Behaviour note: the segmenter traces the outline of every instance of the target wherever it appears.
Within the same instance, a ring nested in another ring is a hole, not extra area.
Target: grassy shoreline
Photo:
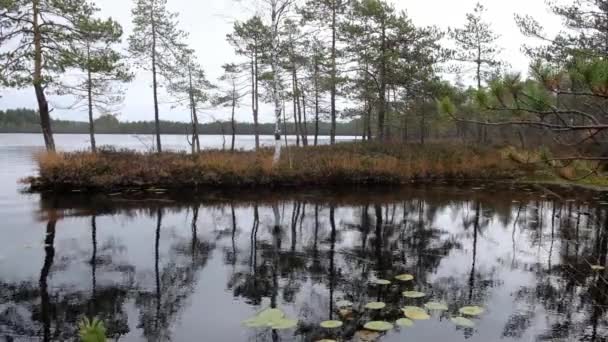
[[[534,178],[536,170],[528,165],[519,163],[502,150],[458,145],[408,145],[368,143],[345,143],[332,146],[306,147],[284,149],[279,165],[272,167],[272,150],[266,149],[256,152],[231,152],[212,150],[195,155],[171,152],[159,154],[128,151],[106,151],[96,154],[85,152],[42,154],[37,157],[39,175],[24,180],[31,191],[38,192],[52,191],[57,193],[80,192],[104,193],[139,192],[159,193],[183,191],[202,191],[209,189],[338,187],[342,186],[389,185],[501,181],[515,181]]]

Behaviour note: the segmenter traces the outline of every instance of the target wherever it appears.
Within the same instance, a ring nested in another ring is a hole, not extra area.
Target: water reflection
[[[0,340],[11,341],[27,340],[62,341],[77,337],[76,323],[83,317],[97,317],[105,323],[110,340],[139,341],[241,340],[262,341],[314,341],[325,338],[348,341],[374,337],[387,342],[408,338],[431,341],[530,341],[606,341],[608,320],[604,309],[608,308],[606,271],[593,271],[591,266],[606,266],[608,250],[608,208],[597,204],[603,199],[581,198],[574,201],[547,198],[540,194],[517,192],[492,193],[437,190],[416,190],[384,196],[373,193],[351,197],[308,194],[260,199],[215,196],[205,201],[183,202],[162,200],[67,204],[58,199],[42,199],[39,216],[44,220],[40,234],[41,243],[9,256],[4,263],[43,265],[26,277],[2,273],[0,288]],[[430,300],[448,304],[448,312],[433,312],[431,320],[416,322],[412,328],[398,328],[381,335],[361,332],[364,324],[372,320],[397,321],[404,306],[422,306]],[[300,320],[293,330],[245,329],[241,322],[263,308],[281,308],[288,316]],[[465,305],[478,305],[487,309],[472,328],[456,327],[450,320]],[[319,322],[338,319],[345,325],[333,331],[319,327]],[[366,303],[374,301],[387,302],[387,308],[375,311],[363,309]],[[404,298],[402,291],[420,291],[427,295],[423,299]],[[413,282],[399,282],[393,278],[404,273],[415,275]],[[373,279],[390,279],[391,286],[374,285]],[[337,307],[341,299],[354,303],[352,308]]]

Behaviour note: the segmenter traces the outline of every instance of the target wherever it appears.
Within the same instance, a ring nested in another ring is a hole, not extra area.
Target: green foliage
[[[53,86],[57,80],[71,65],[71,57],[79,54],[77,43],[80,38],[79,31],[83,18],[88,18],[98,10],[89,1],[77,0],[2,0],[0,4],[0,66],[0,85],[19,88],[31,85],[35,82],[45,86]],[[45,43],[40,45],[40,57],[43,61],[39,77],[35,73],[35,62],[37,57],[34,31],[40,31],[40,40]],[[44,24],[44,28],[40,29],[31,18],[37,12],[36,20],[38,25]]]
[[[95,317],[92,321],[85,317],[80,322],[78,326],[79,330],[79,335],[82,342],[106,342],[106,329],[102,321],[101,321],[96,318]]]
[[[129,44],[129,51],[131,55],[136,61],[138,66],[146,70],[153,70],[152,60],[154,59],[156,71],[162,76],[168,79],[174,76],[175,66],[179,64],[179,58],[184,54],[186,47],[183,40],[188,36],[185,32],[178,29],[177,24],[177,13],[172,13],[167,10],[167,0],[135,0],[135,6],[132,11],[132,18],[134,26],[132,35],[128,38]]]
[[[454,58],[457,62],[476,65],[475,79],[479,89],[484,82],[495,75],[501,66],[502,62],[498,59],[501,49],[497,47],[497,43],[499,36],[492,31],[490,23],[484,21],[483,16],[486,10],[484,6],[478,3],[473,12],[466,15],[466,23],[464,27],[451,30],[449,35],[456,44],[457,48],[454,54]]]
[[[456,114],[457,110],[455,105],[450,98],[446,96],[447,97],[444,97],[440,100],[438,100],[438,106],[440,114],[447,114],[452,115]]]

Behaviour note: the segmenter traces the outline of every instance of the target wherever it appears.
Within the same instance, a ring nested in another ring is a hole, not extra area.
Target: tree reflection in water
[[[212,203],[136,208],[110,207],[100,210],[45,207],[43,259],[39,274],[30,281],[0,282],[0,338],[10,341],[30,338],[48,341],[70,340],[77,336],[76,322],[84,316],[101,318],[112,340],[144,339],[150,341],[172,341],[187,313],[200,312],[201,316],[222,308],[189,306],[195,299],[198,304],[220,294],[203,292],[199,279],[221,285],[233,299],[230,304],[255,312],[267,307],[279,308],[300,321],[296,330],[245,330],[239,318],[225,317],[228,326],[239,328],[224,332],[232,339],[248,338],[259,341],[312,341],[324,338],[352,341],[368,320],[394,321],[404,316],[399,309],[407,304],[421,306],[430,300],[448,303],[449,312],[434,313],[431,322],[419,323],[437,340],[487,339],[573,341],[604,341],[607,331],[608,285],[604,271],[592,271],[591,265],[607,266],[608,242],[608,214],[606,208],[581,201],[568,202],[529,195],[521,197],[473,194],[451,195],[430,191],[390,200],[370,196],[347,201],[316,196],[251,202],[232,199]],[[448,320],[464,305],[482,305],[488,312],[476,321],[479,328],[457,328]],[[99,217],[121,218],[152,234],[151,240],[133,240],[113,222]],[[91,227],[87,238],[56,228],[64,223],[84,222]],[[333,331],[319,327],[321,320],[344,320],[344,327]],[[364,310],[362,306],[371,301],[387,302],[387,308],[379,311]],[[85,263],[91,281],[69,276]],[[131,264],[141,247],[148,251],[146,264]],[[403,298],[402,291],[423,291],[428,297],[420,299]],[[412,282],[398,282],[394,277],[405,272],[416,276]],[[350,310],[336,306],[341,299],[354,302]],[[413,337],[423,336],[417,325],[405,332]],[[393,282],[387,286],[373,285],[372,279],[387,279]],[[399,339],[397,331],[384,336],[390,341]],[[205,329],[215,329],[202,318],[199,323]],[[501,298],[509,298],[508,305],[499,305]],[[213,272],[205,269],[212,262]],[[226,271],[224,279],[218,270]]]

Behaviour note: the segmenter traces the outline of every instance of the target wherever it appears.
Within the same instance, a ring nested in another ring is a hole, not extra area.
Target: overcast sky
[[[242,20],[253,14],[256,8],[250,4],[256,0],[198,0],[168,0],[170,10],[179,13],[181,28],[190,33],[189,42],[197,52],[200,61],[212,82],[221,75],[221,66],[225,63],[238,61],[231,46],[225,40],[226,34],[230,33],[235,20]],[[505,51],[500,57],[510,63],[514,70],[526,72],[529,62],[521,52],[521,46],[524,40],[514,21],[514,14],[529,14],[538,19],[550,33],[559,30],[560,22],[556,17],[550,14],[544,0],[483,0],[483,4],[487,9],[487,20],[492,23],[495,32],[501,35],[500,44]],[[435,25],[443,29],[462,26],[465,21],[465,14],[473,9],[478,0],[392,0],[395,8],[406,10],[416,25]],[[125,102],[121,108],[119,120],[153,120],[152,94],[149,75],[144,71],[138,71],[136,80],[129,84]],[[127,0],[96,0],[104,16],[110,16],[121,23],[125,30],[125,37],[129,35],[132,27],[130,18],[133,1]],[[37,108],[33,88],[22,90],[1,89],[0,109],[20,107]],[[189,120],[188,110],[174,109],[165,104],[161,109],[161,119],[183,121]],[[54,118],[86,121],[85,113],[56,109],[52,113]],[[250,121],[251,114],[246,101],[238,113],[237,121]],[[224,114],[216,112],[201,114],[203,121],[228,118]],[[273,119],[271,112],[265,106],[260,114],[262,121],[269,122]],[[64,105],[70,101],[49,96],[52,105]]]

